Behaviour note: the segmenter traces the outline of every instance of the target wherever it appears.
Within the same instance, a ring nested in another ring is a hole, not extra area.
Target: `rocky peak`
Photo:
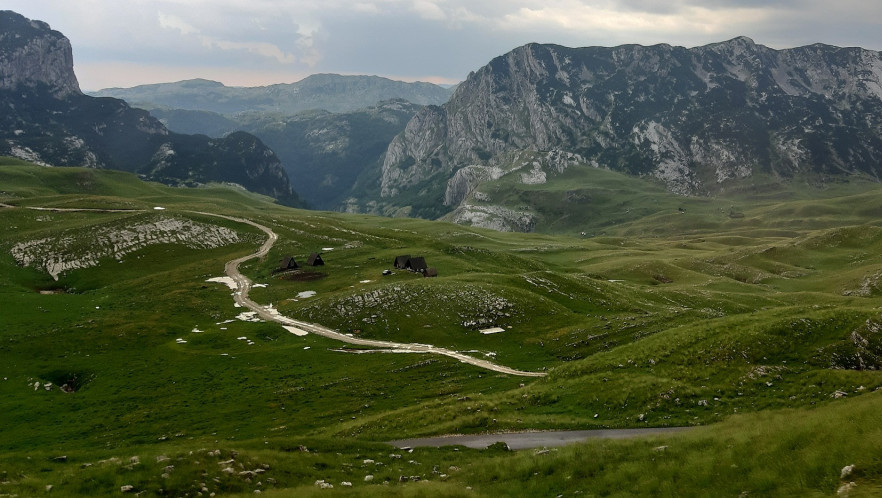
[[[81,93],[73,68],[72,48],[69,40],[60,33],[51,29],[45,22],[30,20],[12,11],[0,11],[0,89],[13,90],[21,86],[45,86],[54,97],[62,99],[72,95]]]
[[[833,174],[863,173],[882,179],[882,54],[868,50],[817,45],[775,51],[743,36],[723,42],[689,49],[667,45],[569,48],[556,45],[528,44],[499,57],[469,75],[445,105],[420,111],[389,147],[383,167],[382,194],[390,200],[415,189],[422,193],[437,188],[448,203],[462,201],[480,179],[475,166],[516,172],[508,163],[515,151],[530,151],[550,157],[581,157],[588,164],[663,181],[672,192],[690,195],[716,192],[728,182],[760,172],[786,178],[798,172]],[[555,174],[556,165],[542,165],[544,174]],[[542,175],[517,173],[532,181]]]

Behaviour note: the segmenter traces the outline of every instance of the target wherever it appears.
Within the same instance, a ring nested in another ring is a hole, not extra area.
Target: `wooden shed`
[[[432,267],[427,269],[424,274],[425,277],[436,277],[438,276],[438,272],[437,268]]]
[[[293,256],[285,256],[280,262],[279,266],[272,273],[276,273],[299,268],[299,266],[296,262]]]
[[[308,266],[322,266],[325,264],[320,254],[313,252],[308,256],[306,264]]]
[[[412,271],[417,272],[423,273],[428,269],[426,261],[424,257],[414,257],[409,259],[406,268]]]

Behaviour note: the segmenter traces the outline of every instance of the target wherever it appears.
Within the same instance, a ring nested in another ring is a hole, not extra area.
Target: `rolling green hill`
[[[333,492],[383,496],[614,495],[830,495],[854,481],[850,496],[874,495],[882,482],[879,462],[882,366],[882,234],[879,185],[855,181],[820,188],[797,182],[781,197],[765,194],[760,181],[718,198],[682,198],[602,170],[570,171],[566,174],[593,175],[590,189],[574,194],[588,213],[558,234],[503,233],[439,222],[296,210],[277,205],[271,199],[227,186],[184,189],[143,182],[127,172],[44,168],[3,159],[0,170],[0,494],[84,496],[145,492],[149,495],[243,495],[297,496]],[[432,354],[379,354],[312,334],[297,337],[275,323],[255,321],[234,306],[230,288],[208,279],[223,276],[225,262],[254,252],[267,237],[255,227],[210,215],[241,217],[271,228],[280,237],[266,258],[244,262],[241,270],[257,284],[250,296],[289,317],[319,323],[357,337],[442,346],[523,370],[548,372],[539,379],[500,374]],[[624,441],[600,440],[547,451],[454,448],[399,450],[382,442],[405,437],[459,433],[702,425],[685,433]],[[425,257],[438,279],[398,270],[382,275],[401,254]],[[310,252],[321,252],[326,265],[288,273],[273,273],[285,255],[303,263]],[[528,187],[508,194],[532,203]]]

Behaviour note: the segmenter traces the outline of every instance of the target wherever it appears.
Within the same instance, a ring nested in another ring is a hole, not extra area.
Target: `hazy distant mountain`
[[[529,44],[497,58],[469,76],[445,105],[424,107],[389,146],[382,169],[380,210],[405,209],[416,215],[435,217],[450,211],[494,202],[492,193],[480,189],[483,183],[504,178],[540,186],[546,179],[579,165],[611,169],[663,182],[670,191],[689,195],[714,193],[759,174],[782,180],[801,174],[832,176],[863,174],[878,180],[882,175],[882,53],[861,49],[816,45],[777,51],[741,37],[728,41],[690,49],[670,45],[570,48],[553,45]],[[522,205],[514,216],[530,215],[530,207]]]
[[[238,133],[220,139],[172,133],[145,111],[131,108],[123,101],[111,98],[95,98],[81,93],[74,73],[70,42],[43,22],[29,20],[11,11],[0,11],[0,106],[7,110],[0,115],[0,154],[54,166],[81,166],[116,169],[137,172],[149,178],[173,184],[189,184],[217,181],[238,183],[251,190],[273,196],[291,203],[297,203],[286,174],[275,154],[253,135]]]
[[[291,115],[301,111],[318,109],[334,112],[346,112],[365,108],[389,99],[402,99],[421,105],[442,104],[448,100],[454,90],[429,83],[408,83],[375,76],[344,76],[332,74],[316,74],[292,84],[281,84],[259,87],[229,87],[217,82],[201,79],[138,86],[131,88],[112,88],[89,93],[94,96],[103,96],[119,98],[134,106],[149,109],[161,108],[206,111],[229,115],[241,112],[259,111]]]
[[[241,116],[239,120],[240,128],[258,136],[275,151],[306,201],[313,207],[320,209],[338,210],[349,197],[379,197],[381,165],[387,146],[421,107],[403,100],[390,100],[365,109],[343,113],[331,113],[323,111],[306,112],[286,117],[272,117],[260,112]]]
[[[349,112],[306,111],[292,115],[282,115],[260,111],[243,113],[228,117],[214,112],[174,109],[149,109],[150,113],[170,129],[179,132],[222,137],[239,129],[257,136],[276,153],[288,174],[297,183],[299,194],[315,209],[337,210],[346,208],[348,198],[378,198],[382,159],[388,145],[422,106],[395,98],[367,108]]]

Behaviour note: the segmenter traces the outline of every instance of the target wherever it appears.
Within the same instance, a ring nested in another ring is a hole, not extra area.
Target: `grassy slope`
[[[96,494],[126,484],[183,495],[205,471],[215,491],[250,492],[258,481],[223,473],[214,460],[227,460],[234,448],[253,464],[270,464],[261,486],[307,493],[316,479],[351,480],[368,492],[362,477],[370,471],[378,482],[416,474],[436,483],[392,487],[401,494],[461,494],[467,484],[485,494],[552,493],[581,490],[593,493],[693,494],[715,482],[727,493],[829,493],[835,491],[841,466],[858,462],[860,488],[878,481],[878,466],[864,451],[878,441],[873,417],[882,378],[875,370],[881,353],[878,274],[882,274],[882,231],[875,226],[879,203],[876,187],[850,185],[822,200],[805,201],[806,191],[795,191],[787,203],[741,196],[743,219],[717,215],[719,208],[686,206],[686,213],[648,213],[591,239],[489,232],[440,223],[290,210],[230,187],[186,191],[144,183],[122,173],[0,165],[0,202],[21,205],[149,209],[161,205],[169,213],[238,230],[243,242],[204,252],[171,245],[150,246],[123,259],[63,274],[57,283],[37,270],[19,267],[8,252],[11,245],[77,227],[86,235],[91,227],[124,222],[132,213],[69,213],[0,208],[0,301],[2,305],[0,408],[3,427],[0,491],[29,495],[52,483],[57,493]],[[497,375],[441,358],[405,355],[351,355],[334,351],[340,343],[313,336],[298,338],[271,324],[236,321],[228,289],[204,280],[221,274],[224,262],[256,248],[262,237],[250,227],[187,213],[190,209],[249,217],[274,228],[282,239],[264,261],[247,263],[244,271],[269,287],[253,290],[256,301],[273,303],[286,313],[365,336],[437,344],[488,355],[511,367],[551,370],[548,378],[536,381]],[[711,424],[715,428],[661,442],[593,442],[544,455],[421,449],[399,461],[375,441],[411,435],[495,430]],[[290,253],[302,261],[309,252],[328,248],[319,281],[289,281],[270,275],[277,260]],[[401,272],[382,278],[394,255],[423,255],[442,272],[437,280]],[[32,389],[35,381],[61,383],[75,378],[83,385],[75,394]],[[493,325],[512,328],[486,337],[476,328]],[[787,451],[799,472],[781,471]],[[157,456],[174,458],[175,470],[169,474]],[[366,458],[386,461],[382,469],[364,467]],[[317,291],[315,298],[297,299],[299,291]],[[70,457],[65,465],[50,460],[61,453]],[[38,294],[45,289],[65,289],[64,294]],[[210,458],[200,448],[224,450]],[[663,457],[651,448],[668,443]],[[115,455],[126,461],[97,463]]]

